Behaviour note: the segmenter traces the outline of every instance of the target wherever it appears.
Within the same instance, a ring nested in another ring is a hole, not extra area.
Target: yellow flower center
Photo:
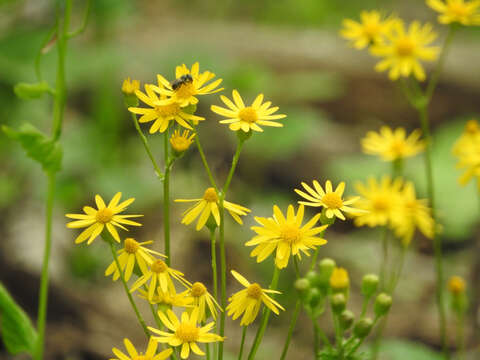
[[[321,200],[329,209],[338,209],[342,207],[343,206],[343,202],[340,196],[334,192],[331,192],[324,195]]]
[[[380,27],[378,23],[368,23],[364,25],[363,29],[364,35],[370,39],[371,42],[380,32]]]
[[[203,199],[208,202],[216,202],[218,201],[218,197],[216,192],[214,188],[212,187],[208,188],[207,188],[203,196]]]
[[[160,260],[156,260],[156,261],[152,263],[151,267],[151,271],[157,273],[161,273],[165,272],[168,268],[164,261]]]
[[[197,94],[197,92],[194,85],[193,86],[193,82],[183,82],[175,91],[176,97],[182,99],[187,99],[191,97],[192,96]]]
[[[195,282],[192,286],[191,291],[191,295],[194,297],[200,297],[206,293],[207,291],[206,287],[201,283],[199,282]]]
[[[238,118],[242,121],[244,121],[250,123],[254,123],[258,120],[258,116],[256,110],[251,107],[246,107],[242,109],[241,109],[238,114]]]
[[[373,198],[372,205],[374,209],[375,210],[380,212],[385,211],[389,208],[389,201],[384,197],[378,197],[374,199]]]
[[[396,51],[399,57],[406,57],[411,56],[414,54],[415,48],[415,43],[410,39],[406,37],[399,39],[396,45]]]
[[[126,252],[130,254],[132,254],[136,253],[136,252],[140,246],[139,243],[132,238],[127,238],[126,240],[125,238],[125,243],[124,247]]]
[[[252,283],[247,289],[247,296],[254,299],[258,300],[261,298],[263,291],[262,293],[262,289],[259,284],[255,283]]]
[[[465,4],[458,2],[452,2],[448,4],[448,12],[450,12],[452,14],[458,16],[456,17],[461,17],[469,15],[469,11],[466,5],[467,4]]]
[[[96,216],[96,220],[99,222],[104,224],[110,222],[113,216],[113,214],[112,210],[107,207],[97,211]]]
[[[179,113],[180,109],[180,108],[179,104],[175,103],[172,104],[157,106],[154,108],[158,115],[162,117],[166,117],[173,116]]]
[[[199,329],[195,326],[188,323],[180,323],[177,328],[175,334],[182,342],[183,343],[194,342],[198,340],[199,336]]]
[[[291,244],[297,243],[299,241],[300,237],[300,230],[296,226],[288,224],[287,224],[282,228],[281,232],[281,236],[283,240]]]
[[[401,141],[397,140],[393,142],[391,146],[391,150],[396,156],[397,157],[401,157],[405,153],[406,145],[404,141]]]

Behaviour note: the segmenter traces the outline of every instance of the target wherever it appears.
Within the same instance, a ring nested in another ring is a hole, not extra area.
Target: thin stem
[[[150,338],[150,334],[144,320],[137,307],[128,287],[128,285],[125,279],[124,274],[120,269],[121,269],[120,265],[114,244],[112,238],[104,232],[103,231],[102,236],[109,244],[117,269],[119,269],[120,278],[130,303],[143,330],[148,339]]]
[[[199,138],[198,133],[195,128],[196,137],[195,135],[195,142],[199,152],[203,164],[208,176],[210,182],[212,187],[218,192],[218,189],[216,184],[209,166],[204,153],[203,148],[200,142]]]
[[[210,348],[210,344],[208,343],[206,343],[206,356],[207,360],[210,360],[211,358]]]
[[[363,318],[366,314],[371,297],[364,297],[362,305],[362,308],[360,318]]]
[[[338,352],[339,360],[343,360],[344,359],[343,338],[343,331],[339,318],[338,314],[334,314],[334,322],[336,338],[336,345]]]
[[[241,341],[239,353],[238,358],[238,360],[241,360],[243,355],[244,346],[246,335],[247,330],[247,326],[243,326]]]
[[[382,290],[386,288],[386,284],[387,282],[386,278],[387,272],[388,256],[389,234],[389,230],[387,226],[385,226],[383,235],[382,240],[382,257],[380,269],[380,287]]]
[[[227,192],[237,165],[244,142],[244,141],[239,140],[237,146],[236,151],[233,158],[231,167],[224,185],[222,191],[224,198],[225,198],[226,191]]]
[[[332,346],[328,338],[321,328],[320,327],[316,319],[314,321],[314,330],[317,334],[321,338],[324,345],[328,347],[326,348],[332,349]]]
[[[149,305],[153,316],[156,323],[160,330],[162,328],[162,324],[155,309],[153,305],[149,302]]]
[[[57,24],[54,25],[48,32],[43,41],[37,53],[35,60],[35,71],[38,82],[43,80],[41,69],[41,61],[42,57],[44,54],[44,50],[47,45],[48,45],[58,28]],[[58,24],[58,20],[57,18],[57,22]]]
[[[138,122],[138,120],[135,114],[131,113],[131,116],[135,127],[141,139],[148,156],[155,170],[156,174],[158,178],[163,180],[164,176],[163,172],[160,169],[154,157],[150,148],[150,146],[146,137],[143,133]]]
[[[257,332],[252,346],[250,352],[248,356],[248,360],[252,360],[254,359],[259,346],[263,338],[269,319],[271,312],[270,308],[265,307],[262,315],[261,324]],[[276,290],[277,288],[280,271],[274,264],[274,270],[271,283],[269,289]],[[272,293],[272,299],[274,296]]]
[[[287,336],[282,352],[280,359],[280,360],[284,360],[287,354],[289,346],[291,342],[292,336],[295,329],[297,320],[301,310],[301,300],[297,299],[294,312],[290,323],[288,332]],[[316,335],[314,339],[316,343],[318,338]]]
[[[77,36],[82,33],[83,33],[87,25],[90,11],[91,0],[86,0],[86,5],[84,15],[81,26],[77,29],[67,34],[68,38],[71,38]]]
[[[169,267],[171,263],[170,252],[170,211],[169,213],[170,197],[169,191],[170,175],[169,152],[169,133],[168,128],[164,134],[164,159],[165,165],[163,187],[163,204],[164,226],[164,246],[165,254],[167,257],[166,262]]]
[[[216,248],[216,230],[215,228],[210,230],[211,254],[212,277],[213,289],[213,293],[214,299],[218,301],[218,274],[217,269]]]

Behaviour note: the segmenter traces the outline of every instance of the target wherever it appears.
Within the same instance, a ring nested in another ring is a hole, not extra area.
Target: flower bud
[[[448,289],[451,294],[451,308],[456,312],[460,314],[464,313],[468,307],[468,302],[466,294],[466,285],[465,281],[462,277],[458,276],[452,276],[449,280],[448,285]]]
[[[362,282],[362,294],[367,298],[369,298],[373,296],[376,292],[378,287],[379,281],[379,279],[377,275],[373,274],[368,274],[363,277]]]
[[[333,292],[335,293],[340,292],[345,292],[348,290],[349,286],[349,278],[348,273],[345,269],[340,267],[336,267],[333,271],[330,278],[329,282]]]
[[[295,281],[294,286],[297,291],[301,293],[303,293],[310,289],[310,281],[306,278],[300,278]]]
[[[252,135],[252,130],[247,131],[249,132],[240,131],[236,131],[236,135],[238,140],[242,143],[249,139]]]
[[[319,275],[316,271],[312,270],[308,272],[307,273],[305,276],[309,281],[312,287],[319,287],[320,283],[320,279]]]
[[[373,321],[369,318],[362,318],[355,324],[353,332],[355,337],[362,339],[366,337],[370,332],[373,326]]]
[[[22,82],[15,85],[14,90],[15,94],[20,98],[26,100],[40,98],[44,93],[49,92],[54,92],[50,87],[46,81],[36,83],[26,83]]]
[[[170,139],[170,143],[173,150],[174,156],[179,157],[184,154],[184,152],[188,150],[190,146],[193,142],[194,136],[195,138],[195,134],[194,132],[191,136],[189,131],[185,129],[181,135],[179,130],[175,130]]]
[[[374,306],[374,311],[377,317],[379,317],[383,316],[388,313],[389,310],[392,304],[392,300],[391,296],[385,293],[382,293],[377,296]]]
[[[138,106],[139,102],[135,92],[136,91],[140,89],[140,84],[139,80],[131,80],[129,76],[128,78],[123,81],[122,88],[121,88],[124,95],[124,100],[127,107]]]
[[[316,308],[318,304],[319,304],[322,297],[322,295],[319,289],[314,287],[313,287],[309,289],[308,294],[308,303],[312,309]]]
[[[455,296],[465,292],[466,285],[464,280],[462,277],[458,276],[451,276],[449,280],[448,285],[448,289],[451,294]]]
[[[329,258],[326,258],[321,260],[318,264],[319,270],[319,278],[320,286],[324,287],[328,287],[330,278],[334,269],[335,269],[336,264],[334,260]]]
[[[344,310],[340,315],[339,319],[343,330],[345,331],[349,329],[352,325],[354,321],[354,315],[352,311],[348,310]]]
[[[330,301],[332,309],[332,310],[335,314],[339,314],[345,310],[346,306],[346,298],[344,294],[342,293],[339,293],[332,295]]]

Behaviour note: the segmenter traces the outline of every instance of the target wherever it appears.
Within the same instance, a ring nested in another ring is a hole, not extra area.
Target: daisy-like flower
[[[151,327],[148,329],[159,336],[153,336],[154,339],[161,343],[166,343],[173,347],[181,346],[181,351],[180,355],[182,359],[186,359],[190,356],[190,351],[198,355],[203,356],[206,354],[198,347],[197,343],[207,343],[223,341],[224,338],[216,334],[210,333],[210,331],[214,326],[214,322],[211,322],[204,326],[200,327],[198,325],[199,308],[195,308],[190,315],[186,312],[182,312],[180,321],[173,311],[168,309],[165,314],[161,312],[158,313],[161,321],[172,333],[166,331],[162,331]]]
[[[206,306],[207,306],[214,320],[216,320],[216,316],[218,312],[218,310],[222,311],[220,306],[215,299],[207,290],[204,284],[200,282],[194,282],[192,287],[184,292],[186,296],[189,296],[193,302],[193,306],[199,309],[199,319],[198,319],[200,323],[206,320],[207,316]]]
[[[193,140],[196,134],[194,133],[190,134],[189,130],[185,130],[181,134],[179,130],[175,130],[170,139],[170,143],[172,147],[173,150],[178,154],[180,154],[184,152],[189,149],[190,146],[193,142]]]
[[[336,217],[345,221],[345,217],[342,212],[354,215],[364,212],[364,210],[358,209],[348,206],[359,200],[359,197],[354,197],[348,200],[342,198],[346,184],[342,181],[333,192],[331,180],[326,180],[325,191],[324,191],[321,185],[315,179],[313,182],[314,189],[304,182],[301,183],[307,193],[301,190],[295,189],[296,193],[308,201],[300,201],[299,203],[309,206],[318,207],[324,207],[326,217],[330,219]]]
[[[224,89],[222,88],[217,88],[222,81],[222,79],[218,79],[212,82],[210,82],[215,76],[215,74],[209,71],[199,73],[199,63],[197,62],[192,65],[191,70],[184,64],[176,67],[175,75],[176,79],[171,83],[159,74],[157,76],[159,87],[153,86],[153,90],[167,97],[164,103],[174,102],[178,103],[181,107],[185,107],[191,104],[194,105],[198,103],[198,98],[195,96],[215,93]]]
[[[256,283],[251,283],[236,271],[232,270],[231,273],[239,283],[245,287],[245,289],[240,290],[229,298],[229,303],[227,306],[228,316],[232,316],[232,319],[235,320],[243,314],[240,324],[242,326],[247,326],[255,320],[259,312],[262,303],[273,312],[277,315],[279,314],[279,309],[284,311],[285,310],[281,305],[267,294],[280,294],[279,291],[267,289],[262,289],[260,285]]]
[[[154,121],[149,131],[151,135],[157,131],[161,133],[165,132],[171,121],[175,121],[180,125],[188,129],[192,129],[192,128],[188,121],[197,122],[201,120],[205,120],[204,118],[184,112],[179,103],[167,100],[165,96],[158,97],[156,93],[152,89],[154,85],[147,84],[145,86],[146,94],[137,89],[135,92],[136,96],[151,108],[129,107],[128,109],[131,113],[142,115],[139,119],[139,123],[144,123]]]
[[[138,242],[132,238],[126,238],[124,244],[124,248],[118,251],[118,259],[121,269],[124,273],[125,280],[128,281],[132,274],[136,262],[144,275],[148,270],[148,266],[152,264],[154,258],[151,254],[163,257],[167,257],[165,255],[150,249],[144,247],[143,245],[151,244],[154,241]],[[113,281],[116,281],[121,276],[114,260],[108,267],[105,272],[105,276],[109,276],[113,274]]]
[[[440,0],[426,0],[426,4],[439,13],[438,21],[443,24],[459,23],[466,26],[475,25],[480,25],[480,1],[476,0],[468,1],[470,0],[448,0],[444,1]]]
[[[437,59],[439,51],[439,47],[430,46],[437,36],[433,30],[431,24],[422,25],[417,21],[412,22],[406,30],[402,20],[397,20],[393,24],[383,40],[370,48],[373,55],[384,58],[375,67],[376,71],[381,72],[389,69],[389,79],[396,80],[400,77],[408,77],[412,74],[420,81],[425,80],[426,76],[420,61],[426,61],[431,62]]]
[[[229,128],[234,131],[242,130],[247,133],[251,130],[261,132],[264,130],[258,125],[278,127],[283,127],[283,124],[273,121],[287,117],[283,114],[273,114],[280,108],[276,107],[271,107],[271,101],[263,102],[264,96],[263,94],[259,94],[255,99],[250,106],[246,106],[237,90],[233,90],[232,94],[233,102],[225,96],[221,95],[220,98],[228,108],[224,108],[214,105],[210,106],[212,111],[228,118],[225,120],[221,120],[220,123],[225,124],[230,124]]]
[[[184,216],[181,222],[183,224],[188,225],[194,221],[198,216],[199,218],[196,227],[197,232],[204,226],[211,215],[212,215],[217,225],[220,226],[219,201],[215,188],[211,187],[206,189],[202,198],[190,199],[176,199],[175,202],[197,202],[183,213]],[[242,206],[224,200],[223,203],[224,207],[234,219],[238,223],[242,225],[243,223],[240,217],[248,214],[251,210]]]
[[[360,22],[349,19],[343,19],[343,28],[340,32],[341,36],[351,41],[352,46],[359,50],[371,45],[379,42],[387,32],[395,19],[391,18],[384,18],[381,13],[375,10],[370,11],[362,11],[360,14]]]
[[[129,76],[128,78],[125,79],[122,84],[122,92],[126,95],[134,95],[136,90],[139,90],[140,88],[140,81],[138,80],[131,80]]]
[[[459,156],[467,151],[471,150],[471,145],[476,143],[480,143],[480,126],[476,119],[471,119],[466,122],[465,127],[463,132],[459,138],[455,143],[453,147],[452,151],[454,155]]]
[[[417,199],[415,188],[412,182],[407,182],[402,189],[400,196],[401,202],[393,211],[391,220],[392,226],[396,236],[400,238],[404,246],[408,246],[412,239],[416,229],[419,229],[422,234],[428,238],[433,238],[435,229],[435,224],[431,214],[431,210],[427,204],[427,200],[423,199]]]
[[[161,309],[165,309],[173,307],[193,307],[193,299],[184,292],[180,293],[176,293],[176,289],[171,289],[170,291],[164,292],[159,289],[153,296],[151,300],[148,299],[148,292],[142,289],[138,289],[139,297],[146,299],[149,303],[158,305],[161,307],[159,311],[163,311]]]
[[[394,161],[398,159],[402,159],[414,156],[423,151],[425,146],[424,142],[419,140],[421,133],[420,129],[415,130],[408,136],[406,136],[406,132],[404,128],[398,128],[394,130],[386,126],[382,126],[379,132],[369,131],[366,136],[361,142],[364,153],[379,156],[384,161]]]
[[[369,178],[366,184],[360,183],[360,182],[355,185],[356,190],[363,197],[355,204],[358,208],[366,211],[366,212],[355,217],[354,222],[356,226],[367,226],[371,227],[380,226],[385,226],[390,224],[393,211],[400,204],[400,192],[403,185],[402,179],[398,178],[392,181],[392,180],[389,176],[385,176],[379,181],[373,178]]]
[[[68,223],[67,228],[81,228],[88,227],[76,238],[75,243],[81,243],[88,239],[87,244],[89,244],[99,236],[105,227],[116,241],[120,243],[120,238],[115,227],[128,231],[128,229],[122,225],[141,226],[141,224],[134,221],[128,220],[128,218],[140,217],[144,215],[118,215],[122,212],[136,199],[131,198],[119,203],[121,196],[121,192],[117,192],[107,206],[101,196],[97,194],[94,198],[98,209],[88,206],[83,207],[84,214],[66,214],[66,217],[77,220]]]
[[[112,351],[116,357],[109,360],[164,360],[168,358],[172,354],[173,350],[171,348],[164,350],[157,354],[158,342],[152,337],[150,337],[147,348],[145,354],[137,352],[137,351],[129,339],[125,338],[124,340],[124,344],[127,351],[128,355],[116,348],[113,348]]]
[[[317,214],[310,220],[302,226],[304,214],[304,205],[300,205],[296,215],[293,205],[289,205],[287,211],[287,216],[285,217],[277,205],[273,205],[273,217],[267,218],[259,217],[255,217],[256,222],[262,226],[254,226],[250,228],[258,234],[245,244],[247,246],[256,246],[249,256],[257,257],[257,262],[261,262],[276,250],[275,263],[279,269],[285,268],[288,264],[290,256],[297,256],[301,259],[301,252],[308,256],[308,251],[322,245],[328,242],[324,239],[316,236],[324,231],[328,225],[314,227],[320,218],[321,214]]]
[[[174,278],[187,288],[191,285],[184,277],[183,273],[177,270],[170,268],[164,261],[157,259],[150,265],[150,269],[139,278],[135,282],[129,292],[133,292],[150,280],[149,286],[147,284],[148,292],[148,300],[152,301],[155,291],[157,288],[164,293],[169,292],[172,294],[176,293],[172,278]]]

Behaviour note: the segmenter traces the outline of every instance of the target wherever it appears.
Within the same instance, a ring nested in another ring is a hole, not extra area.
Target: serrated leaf
[[[50,172],[55,172],[61,169],[62,151],[61,146],[50,139],[32,125],[27,123],[21,126],[20,130],[15,130],[7,126],[3,126],[2,129],[8,137],[19,142],[29,157],[40,163],[45,171]]]
[[[37,334],[31,323],[29,318],[23,310],[13,299],[0,282],[0,321],[1,337],[8,352],[13,355],[25,352],[33,355],[37,338]]]

